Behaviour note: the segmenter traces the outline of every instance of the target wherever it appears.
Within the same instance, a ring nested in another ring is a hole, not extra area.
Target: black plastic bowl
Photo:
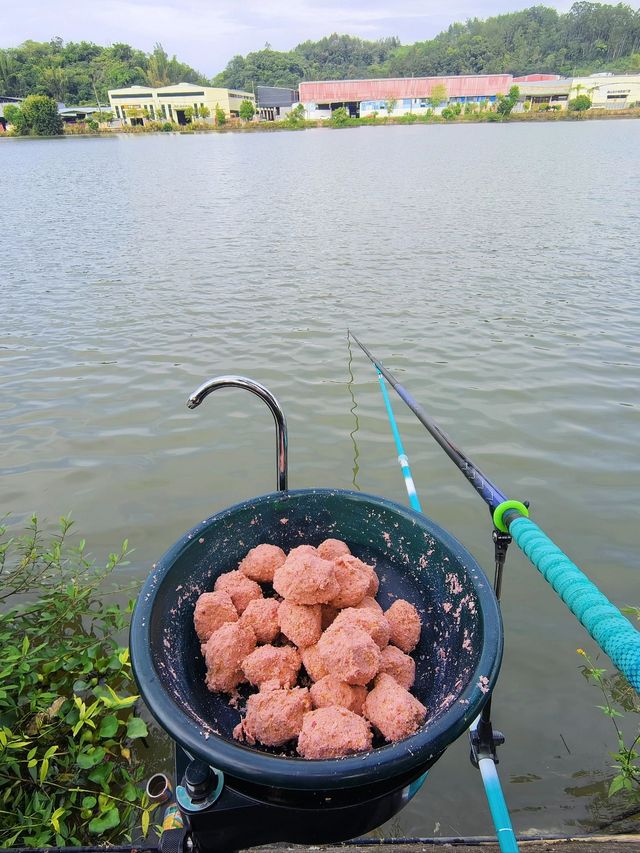
[[[478,714],[498,676],[502,653],[502,627],[498,605],[487,578],[474,558],[447,532],[422,515],[388,500],[350,491],[317,489],[272,493],[221,511],[192,529],[157,562],[142,589],[131,622],[131,653],[135,675],[146,704],[161,726],[190,753],[247,785],[304,792],[373,786],[424,772]],[[318,544],[328,536],[345,540],[355,555],[375,566],[381,582],[377,598],[385,610],[398,596],[411,601],[420,611],[423,623],[420,642],[413,654],[416,661],[416,682],[412,691],[428,709],[427,720],[413,736],[396,743],[382,745],[363,754],[333,760],[306,760],[253,748],[234,741],[231,734],[241,715],[229,705],[227,695],[209,693],[204,684],[205,668],[192,619],[197,596],[212,589],[217,576],[234,569],[250,548],[267,541],[287,550],[302,543]]]

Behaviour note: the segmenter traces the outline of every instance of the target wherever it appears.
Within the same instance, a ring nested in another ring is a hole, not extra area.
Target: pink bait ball
[[[307,688],[295,688],[293,689],[275,689],[250,695],[247,702],[245,719],[234,729],[233,736],[237,739],[244,739],[250,744],[261,743],[267,746],[281,746],[297,737],[302,728],[304,715],[312,709],[309,694]]]
[[[415,679],[415,672],[416,668],[414,659],[404,653],[394,645],[389,645],[381,650],[381,663],[380,672],[388,674],[392,677],[404,688],[408,691],[413,686]]]
[[[205,646],[205,661],[207,666],[206,685],[211,692],[233,692],[237,686],[244,678],[241,666],[243,660],[256,648],[256,638],[252,629],[237,622],[227,622],[211,635]]]
[[[279,603],[275,598],[259,598],[250,601],[240,618],[240,622],[249,626],[254,630],[258,644],[272,643],[278,636],[280,631],[277,615]]]
[[[301,731],[298,740],[298,753],[306,759],[329,759],[366,751],[372,747],[372,733],[368,722],[363,718],[343,707],[332,706],[320,708],[305,714]]]
[[[421,630],[421,620],[415,607],[403,599],[397,599],[385,613],[386,618],[391,630],[390,642],[406,653],[411,652],[419,642]]]
[[[378,676],[373,690],[369,692],[364,703],[364,714],[374,727],[380,731],[387,741],[396,741],[401,740],[415,733],[426,718],[426,708],[422,703],[394,680],[390,675],[383,673]]]
[[[336,618],[328,631],[331,632],[345,626],[353,626],[362,628],[374,641],[381,650],[388,645],[390,637],[390,626],[382,612],[369,608],[352,607],[343,609]]]
[[[356,714],[362,714],[363,704],[367,694],[367,690],[365,686],[350,685],[337,679],[331,675],[327,675],[312,685],[309,692],[314,709],[322,707],[337,706],[344,707]]]
[[[300,648],[316,644],[320,638],[322,632],[321,623],[321,605],[299,605],[285,599],[279,606],[278,617],[281,631],[290,641]]]
[[[321,638],[317,646],[328,673],[333,675],[339,680],[354,685],[366,685],[378,673],[380,665],[380,650],[369,634],[361,628],[353,626],[344,626],[336,629],[332,626]]]
[[[242,671],[250,683],[259,687],[268,682],[276,682],[281,688],[291,688],[295,685],[301,664],[301,658],[299,652],[291,646],[275,647],[271,645],[263,645],[251,652],[242,662]]]
[[[276,570],[273,582],[274,588],[278,594],[296,604],[310,605],[328,603],[340,591],[333,562],[321,559],[316,553],[303,552],[298,548],[291,552],[283,565]]]
[[[217,579],[214,585],[214,591],[224,591],[230,596],[237,611],[241,615],[248,605],[250,601],[263,597],[261,588],[256,582],[249,579],[241,572],[237,570],[221,574]]]
[[[286,557],[285,553],[280,547],[269,544],[261,544],[250,550],[243,560],[239,563],[238,570],[251,580],[258,582],[272,582],[275,570],[284,563]]]
[[[337,557],[351,554],[350,550],[346,543],[340,540],[329,538],[318,545],[317,550],[319,556],[327,560],[335,560]]]
[[[223,591],[203,593],[196,602],[194,613],[194,626],[199,639],[204,644],[214,632],[226,622],[237,622],[238,614],[230,596]]]
[[[367,593],[370,585],[373,569],[367,564],[352,555],[344,555],[334,559],[335,572],[339,587],[339,592],[331,601],[332,605],[338,608],[352,607],[360,603]]]
[[[307,673],[314,682],[318,681],[328,674],[328,670],[324,663],[317,644],[302,649],[301,654],[302,658],[302,662]]]

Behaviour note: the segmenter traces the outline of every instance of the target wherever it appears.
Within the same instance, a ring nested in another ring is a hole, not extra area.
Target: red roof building
[[[491,75],[467,75],[455,76],[377,79],[301,82],[299,86],[299,96],[302,103],[324,104],[412,98],[427,98],[435,86],[444,84],[448,99],[494,97],[498,94],[507,94],[515,79],[509,74],[493,74]]]
[[[560,75],[537,73],[531,74],[513,78],[514,84],[529,82],[537,82],[558,80],[562,79]]]

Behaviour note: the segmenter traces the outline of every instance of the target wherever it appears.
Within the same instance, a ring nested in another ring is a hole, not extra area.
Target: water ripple
[[[194,522],[217,509],[275,486],[273,422],[260,402],[235,390],[215,395],[197,412],[186,411],[185,397],[208,376],[230,372],[252,376],[268,385],[285,406],[290,428],[291,484],[352,487],[406,501],[375,373],[356,350],[350,362],[344,333],[349,325],[398,376],[443,427],[509,495],[531,498],[537,519],[616,603],[638,603],[637,529],[640,300],[639,286],[640,162],[636,122],[586,124],[378,128],[265,135],[177,136],[0,144],[5,204],[0,209],[3,244],[3,336],[0,345],[4,505],[20,515],[33,510],[52,519],[73,508],[80,528],[98,554],[126,536],[136,545],[136,577]],[[562,831],[586,816],[585,805],[565,793],[570,775],[586,768],[607,770],[606,729],[592,708],[597,699],[579,677],[572,650],[589,642],[523,558],[510,553],[504,588],[506,657],[494,708],[509,741],[501,756],[506,779],[537,775],[541,785],[507,785],[518,830],[531,828],[531,807],[540,830]],[[492,558],[488,516],[470,488],[396,398],[392,401],[427,512],[465,542],[489,568]],[[479,784],[457,744],[432,771],[433,780],[402,817],[407,835],[430,835],[436,818],[455,825],[457,834],[490,832]],[[463,817],[456,805],[461,779],[469,793]],[[572,735],[571,755],[560,745],[559,732]]]

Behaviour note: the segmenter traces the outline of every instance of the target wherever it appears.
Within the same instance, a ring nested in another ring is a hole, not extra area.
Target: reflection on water
[[[347,368],[349,375],[349,380],[347,384],[352,403],[350,411],[353,415],[355,424],[354,429],[350,431],[349,435],[353,445],[354,452],[352,473],[353,472],[352,484],[356,490],[360,490],[357,480],[357,476],[359,469],[358,459],[359,457],[359,449],[355,438],[356,434],[359,430],[359,420],[357,412],[357,405],[353,389],[354,378],[352,370],[352,364],[353,356],[350,336],[347,333],[348,361]]]
[[[591,771],[578,771],[571,776],[575,781],[583,780],[583,784],[576,784],[565,787],[565,793],[570,797],[584,799],[587,810],[587,816],[576,821],[577,825],[587,832],[607,831],[612,827],[620,824],[626,819],[640,814],[640,809],[636,807],[631,809],[621,808],[619,799],[611,800],[608,795],[608,790],[613,775],[607,776],[603,773],[595,773]],[[621,831],[618,825],[617,831]]]
[[[267,385],[284,407],[289,425],[291,487],[353,487],[407,504],[376,376],[366,358],[343,347],[349,322],[443,428],[510,497],[532,499],[532,516],[616,604],[638,604],[640,290],[636,279],[640,265],[640,122],[629,121],[495,126],[389,127],[268,134],[121,137],[113,140],[0,141],[3,326],[0,354],[3,509],[55,519],[70,509],[96,556],[128,537],[136,552],[126,577],[140,584],[152,563],[187,530],[214,511],[273,489],[273,431],[259,400],[238,393],[213,398],[199,418],[185,407],[186,395],[211,375],[245,374]],[[576,796],[574,775],[586,768],[607,775],[614,746],[593,692],[580,675],[577,647],[594,650],[584,631],[514,546],[507,557],[502,592],[506,652],[492,710],[494,725],[506,734],[499,767],[516,830],[555,833],[589,819],[590,796]],[[491,523],[485,506],[409,411],[396,407],[397,420],[426,513],[461,540],[487,570],[492,571]],[[424,787],[398,818],[408,836],[490,834],[491,825],[479,775],[469,764],[467,739],[461,737],[434,766]]]

